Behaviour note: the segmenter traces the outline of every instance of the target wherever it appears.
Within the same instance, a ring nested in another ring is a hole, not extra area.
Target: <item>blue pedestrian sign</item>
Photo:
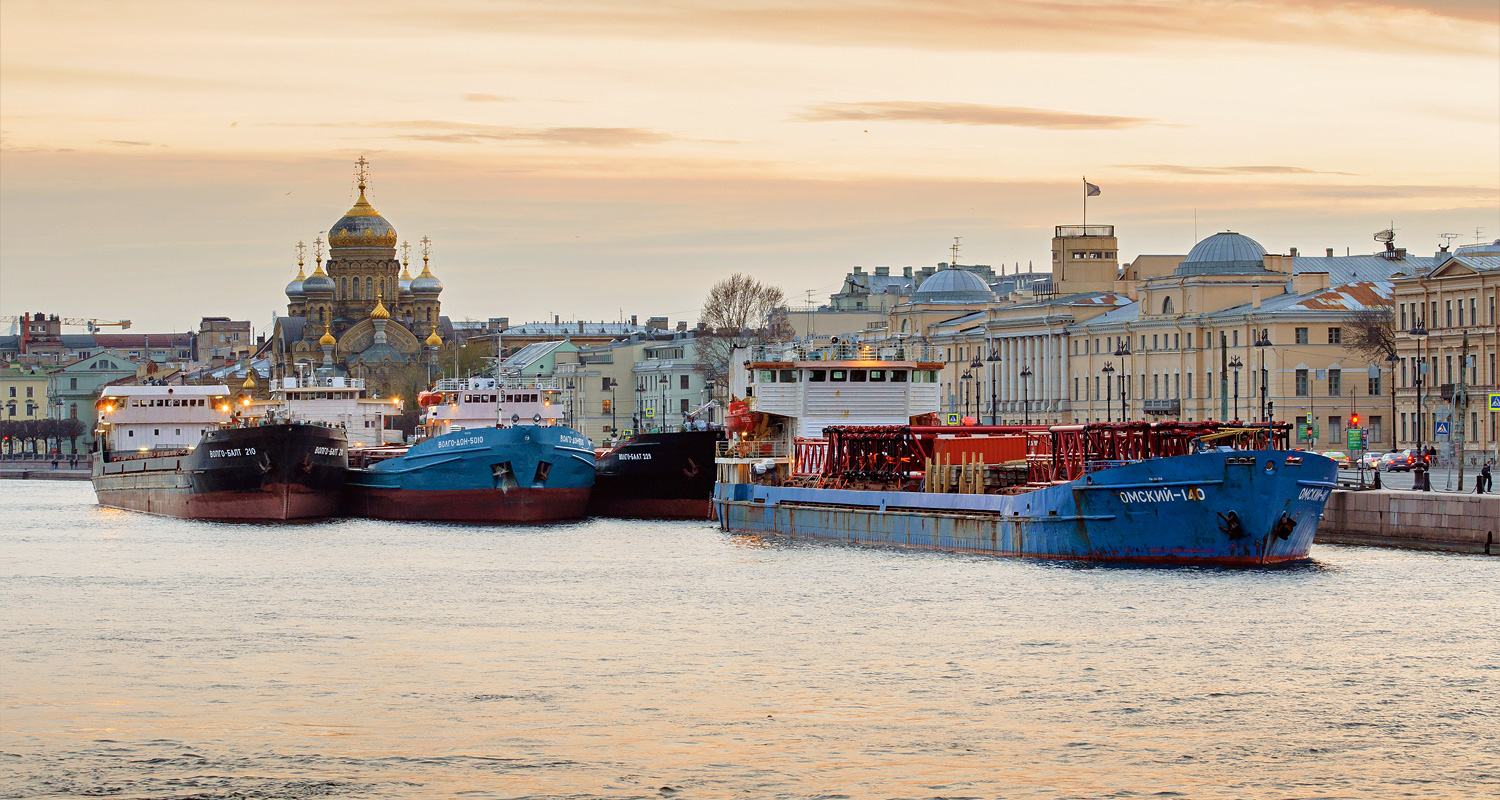
[[[960,424],[960,415],[957,413],[949,413],[947,416],[947,425],[952,426],[956,426]]]
[[[1437,421],[1435,424],[1435,434],[1438,436],[1445,437],[1450,435],[1450,427],[1451,423],[1448,421]]]
[[[1500,393],[1489,393],[1488,397],[1489,403],[1489,411],[1500,411]]]

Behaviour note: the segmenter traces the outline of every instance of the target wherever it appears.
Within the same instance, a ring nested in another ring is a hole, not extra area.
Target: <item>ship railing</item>
[[[839,361],[925,362],[942,360],[939,349],[930,345],[894,340],[880,340],[863,342],[795,343],[759,345],[750,349],[750,360],[758,362]]]
[[[825,438],[803,438],[799,437],[794,440],[794,456],[792,470],[793,476],[806,477],[821,476],[824,472],[826,467],[829,449],[829,440]]]
[[[361,390],[365,389],[365,381],[361,378],[350,378],[334,376],[300,376],[283,378],[281,389],[328,388],[357,389]]]
[[[716,443],[716,457],[728,459],[762,459],[767,458],[782,459],[791,455],[790,448],[787,442],[779,440],[760,440],[732,439]]]

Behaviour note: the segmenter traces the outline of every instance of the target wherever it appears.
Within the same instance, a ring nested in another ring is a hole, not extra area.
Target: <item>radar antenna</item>
[[[1387,244],[1389,244],[1393,242],[1395,234],[1393,229],[1387,229],[1375,233],[1373,237],[1375,241]]]
[[[961,237],[955,236],[953,243],[950,249],[952,254],[950,264],[950,268],[958,268],[958,257],[961,241]]]

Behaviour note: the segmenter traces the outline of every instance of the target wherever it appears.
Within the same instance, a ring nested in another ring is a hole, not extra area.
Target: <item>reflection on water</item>
[[[606,521],[534,529],[344,522],[299,526],[244,526],[168,520],[93,508],[89,485],[0,481],[0,718],[0,796],[9,797],[1015,797],[1472,797],[1500,795],[1500,637],[1496,625],[1497,561],[1473,557],[1319,546],[1316,564],[1262,571],[1096,567],[726,536],[707,524]]]

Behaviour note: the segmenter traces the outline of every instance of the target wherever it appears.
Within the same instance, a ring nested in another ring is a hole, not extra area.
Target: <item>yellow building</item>
[[[0,419],[16,421],[40,419],[47,417],[47,400],[48,372],[40,367],[16,365],[12,364],[0,369]]]
[[[1462,438],[1466,466],[1478,468],[1487,459],[1500,459],[1500,411],[1490,409],[1489,395],[1500,393],[1496,359],[1500,352],[1500,329],[1496,306],[1500,299],[1500,239],[1491,243],[1461,247],[1443,257],[1434,268],[1400,276],[1394,280],[1395,324],[1396,330],[1398,439],[1401,447],[1433,446],[1440,449],[1446,462],[1454,454],[1450,449]],[[1440,436],[1435,430],[1434,420],[1447,421],[1448,433]],[[1455,400],[1460,383],[1467,391],[1467,404]],[[1422,397],[1419,411],[1417,394],[1420,384]]]

